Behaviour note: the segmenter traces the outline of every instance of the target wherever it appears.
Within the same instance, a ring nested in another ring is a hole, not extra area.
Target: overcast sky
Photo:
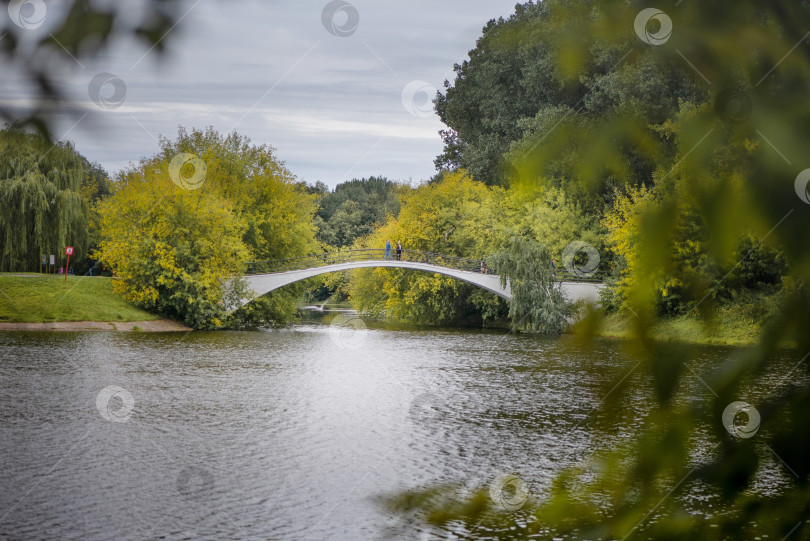
[[[442,127],[427,98],[452,75],[453,64],[464,60],[489,19],[511,15],[516,0],[414,0],[407,2],[360,0],[335,4],[322,0],[190,0],[181,11],[185,15],[169,37],[169,56],[162,61],[143,46],[122,42],[100,61],[67,67],[61,84],[90,114],[80,122],[75,118],[56,123],[55,136],[74,140],[78,150],[92,161],[99,161],[111,174],[132,162],[157,152],[157,135],[175,136],[178,125],[202,128],[210,125],[222,132],[236,131],[259,143],[272,145],[294,175],[310,183],[320,180],[332,186],[344,180],[372,175],[413,182],[424,181],[434,173],[433,160],[443,147],[437,132]],[[110,103],[99,106],[90,99],[88,88],[95,75],[104,72],[118,76],[126,86],[125,93],[116,95],[111,81],[101,86],[101,95]],[[26,100],[31,90],[6,69],[0,89],[4,101]],[[56,19],[58,0],[45,1],[51,18]],[[47,23],[27,33],[47,35]]]

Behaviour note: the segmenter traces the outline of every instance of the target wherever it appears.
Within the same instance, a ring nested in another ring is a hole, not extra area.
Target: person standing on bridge
[[[401,260],[402,249],[402,245],[400,240],[398,240],[396,246],[396,258],[398,261]]]
[[[386,241],[385,250],[384,260],[391,260],[392,258],[392,250],[391,243],[390,239]]]

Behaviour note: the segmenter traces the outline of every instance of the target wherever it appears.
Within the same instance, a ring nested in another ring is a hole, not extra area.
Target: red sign
[[[74,247],[70,246],[69,246],[67,247],[66,248],[66,255],[72,255],[74,251]]]

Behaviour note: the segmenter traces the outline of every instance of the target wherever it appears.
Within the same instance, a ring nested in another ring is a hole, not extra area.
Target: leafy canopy
[[[161,139],[161,153],[122,173],[117,181],[116,192],[100,204],[100,228],[103,239],[99,255],[118,276],[116,287],[125,297],[142,306],[182,320],[195,328],[284,323],[292,318],[300,288],[289,288],[258,299],[229,315],[245,292],[237,277],[243,274],[249,260],[294,257],[312,253],[317,245],[313,223],[315,200],[274,155],[273,148],[252,145],[248,138],[233,133],[224,137],[212,129],[187,131],[181,128],[176,140]],[[204,181],[199,189],[191,190],[171,177],[169,167],[175,157],[182,153],[197,156],[205,165]]]
[[[500,275],[502,287],[509,284],[513,298],[510,304],[509,316],[512,322],[513,329],[526,328],[546,334],[559,334],[567,327],[566,314],[566,303],[560,288],[553,275],[551,255],[546,247],[530,238],[513,236],[503,249],[488,259],[488,264]]]
[[[377,227],[384,224],[389,217],[396,217],[400,210],[400,196],[410,190],[408,186],[399,184],[381,177],[370,177],[339,183],[331,193],[324,185],[315,219],[318,228],[317,239],[330,248],[340,248],[351,246],[357,239],[368,235]]]
[[[387,223],[359,241],[356,246],[366,248],[381,248],[389,238],[393,245],[400,239],[405,250],[427,251],[479,260],[491,251],[507,207],[504,190],[497,188],[490,188],[474,181],[463,171],[446,174],[440,182],[422,185],[402,196],[402,210],[396,219],[391,218]],[[492,294],[450,277],[400,269],[365,269],[355,271],[350,281],[350,297],[355,307],[362,312],[412,320],[424,324],[456,324],[470,320],[485,320],[505,313],[503,302]]]
[[[106,187],[105,173],[96,165],[92,165],[68,143],[50,144],[41,136],[28,133],[14,127],[8,127],[0,131],[0,234],[3,246],[0,256],[0,271],[33,271],[39,269],[41,255],[64,254],[65,246],[75,246],[73,263],[85,257],[91,246],[89,228],[91,216],[90,205]]]

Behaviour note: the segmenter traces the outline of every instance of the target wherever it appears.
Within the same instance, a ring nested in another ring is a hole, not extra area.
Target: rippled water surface
[[[651,399],[642,388],[638,361],[625,353],[621,341],[600,341],[587,348],[570,338],[548,339],[489,332],[460,332],[375,329],[345,336],[325,325],[313,323],[282,331],[169,334],[60,333],[0,333],[0,539],[348,539],[419,538],[420,532],[405,529],[379,505],[379,496],[445,481],[460,481],[471,486],[486,485],[501,473],[519,473],[534,494],[541,494],[557,471],[628,435],[648,413]],[[593,429],[593,409],[623,374],[631,390],[608,438]],[[725,360],[730,350],[715,348],[696,351],[694,365],[697,374]],[[696,376],[687,378],[684,396],[691,400],[709,400],[710,393]],[[775,463],[761,481],[763,490],[780,486],[783,474]]]

